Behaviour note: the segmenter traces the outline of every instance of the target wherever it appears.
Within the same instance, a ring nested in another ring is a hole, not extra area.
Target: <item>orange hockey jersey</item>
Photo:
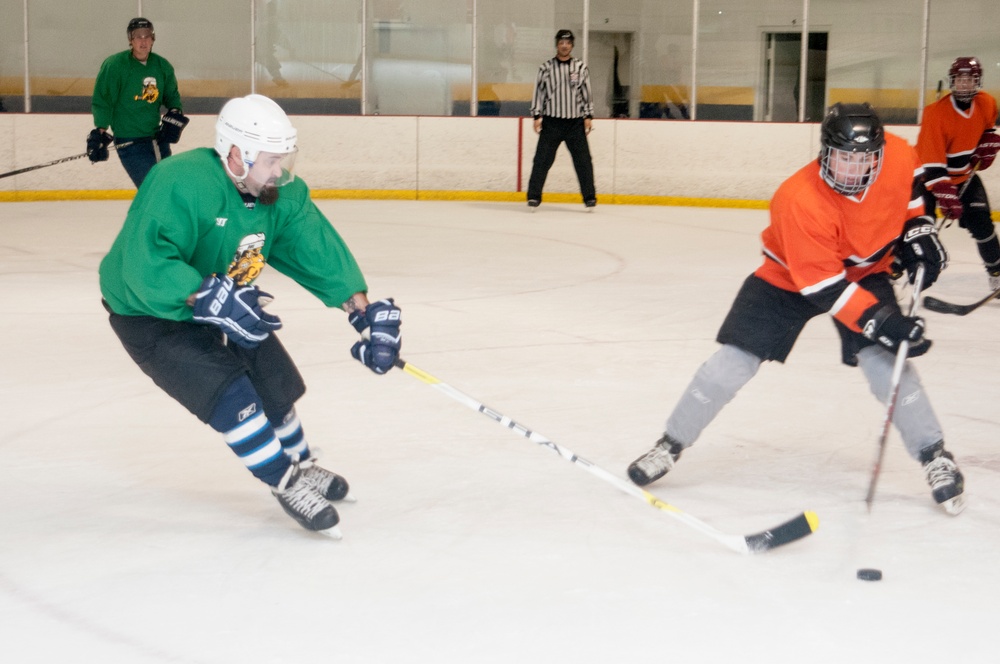
[[[837,193],[821,178],[819,160],[812,162],[794,174],[780,186],[770,203],[770,224],[761,234],[765,261],[754,274],[781,289],[800,293],[852,330],[860,332],[859,317],[878,299],[856,283],[869,274],[889,271],[895,245],[906,221],[924,214],[922,169],[917,153],[903,138],[887,133],[881,171],[875,182],[859,196],[847,196]]]
[[[952,184],[959,185],[968,178],[971,170],[970,159],[984,131],[995,127],[998,114],[997,101],[987,93],[979,92],[975,96],[969,109],[965,112],[958,108],[950,94],[925,108],[916,147],[925,169],[925,178],[928,187],[950,178]]]

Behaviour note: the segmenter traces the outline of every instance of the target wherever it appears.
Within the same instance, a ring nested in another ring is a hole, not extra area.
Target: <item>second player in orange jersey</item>
[[[913,281],[923,263],[924,287],[932,285],[948,261],[932,218],[925,214],[923,171],[915,150],[900,137],[885,134],[880,118],[868,104],[834,104],[821,125],[822,143],[820,156],[782,183],[770,203],[770,224],[762,233],[764,261],[745,281],[716,337],[722,347],[700,367],[666,422],[665,431],[654,447],[628,467],[629,477],[640,486],[655,481],[673,469],[683,450],[693,444],[707,426],[768,359],[784,362],[805,325],[813,317],[830,314],[842,340],[842,361],[861,369],[873,393],[885,404],[892,388],[894,357],[903,341],[909,342],[909,357],[921,355],[929,349],[922,318],[902,314],[890,279],[895,260]],[[906,362],[900,381],[900,393],[908,396],[899,402],[892,418],[909,454],[922,464],[935,501],[952,514],[964,508],[964,480],[951,453],[944,449],[943,432],[912,363]]]

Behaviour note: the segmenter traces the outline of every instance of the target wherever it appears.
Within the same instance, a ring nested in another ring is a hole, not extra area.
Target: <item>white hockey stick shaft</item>
[[[865,500],[869,513],[872,509],[877,483],[879,478],[894,414],[898,399],[902,375],[908,355],[910,345],[908,340],[904,340],[899,344],[894,364],[890,387],[881,434],[878,442],[877,455]],[[919,297],[926,268],[925,263],[919,262],[915,276],[908,316],[915,316],[918,308]]]
[[[40,164],[15,170],[0,174],[0,179],[17,175],[59,164],[87,157],[90,153],[82,153]],[[112,144],[108,146],[117,150],[118,149],[132,145],[135,141],[129,141],[116,145]]]
[[[814,531],[818,521],[812,512],[805,513],[775,529],[751,536],[726,534],[658,498],[642,488],[620,478],[508,417],[403,360],[398,359],[396,366],[470,409],[481,413],[517,434],[556,453],[560,456],[623,491],[672,516],[691,528],[740,553],[753,553],[771,548],[801,537]]]

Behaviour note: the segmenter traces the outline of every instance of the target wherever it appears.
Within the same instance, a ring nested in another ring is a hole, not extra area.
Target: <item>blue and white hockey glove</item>
[[[272,301],[274,297],[254,286],[237,286],[231,277],[211,275],[204,280],[196,294],[193,306],[193,318],[195,322],[214,325],[222,329],[230,340],[245,348],[254,348],[268,336],[271,332],[281,328],[282,324],[279,318],[265,312],[262,307]]]
[[[392,368],[398,358],[401,345],[400,321],[401,310],[395,305],[392,297],[369,304],[364,312],[353,312],[348,320],[363,337],[353,345],[350,352],[353,357],[377,374],[384,374]]]

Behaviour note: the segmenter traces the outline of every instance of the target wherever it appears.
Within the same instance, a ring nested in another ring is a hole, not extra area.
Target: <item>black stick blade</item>
[[[927,309],[937,313],[952,314],[960,316],[964,316],[979,308],[994,299],[1000,296],[1000,290],[992,292],[980,300],[970,304],[964,305],[947,302],[930,296],[923,298],[923,306]]]
[[[813,533],[818,528],[818,516],[813,511],[806,511],[775,528],[745,537],[746,542],[749,553],[757,553],[764,552],[801,539]]]

